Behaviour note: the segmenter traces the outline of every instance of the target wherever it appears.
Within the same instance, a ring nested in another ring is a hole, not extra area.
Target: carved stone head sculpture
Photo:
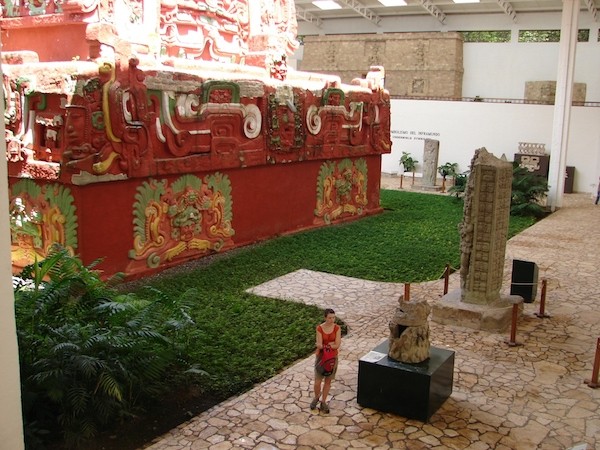
[[[388,356],[392,359],[406,363],[419,363],[424,361],[429,358],[429,350],[430,350],[428,317],[430,313],[431,309],[426,300],[416,300],[404,301],[404,297],[400,295],[399,302],[399,306],[396,310],[389,324],[390,331]]]

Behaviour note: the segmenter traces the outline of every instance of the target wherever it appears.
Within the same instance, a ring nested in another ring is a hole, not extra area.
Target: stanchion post
[[[540,302],[540,306],[539,311],[538,313],[533,313],[539,318],[548,318],[551,316],[547,314],[546,315],[545,310],[546,293],[547,287],[547,280],[543,278],[542,283]]]
[[[513,303],[512,316],[510,336],[510,340],[504,341],[511,347],[522,345],[522,344],[517,342],[516,339],[517,322],[518,318],[519,306],[523,301],[523,297],[516,295],[509,296],[509,302]]]
[[[596,350],[593,369],[592,376],[590,380],[584,380],[587,385],[592,388],[596,388],[600,387],[598,380],[599,373],[600,369],[600,336],[597,340]]]
[[[443,293],[445,296],[448,292],[449,285],[449,281],[450,265],[448,264],[446,264],[446,266],[444,274],[444,289]]]
[[[400,189],[404,188],[403,187],[403,179],[404,177],[402,173],[400,176]]]
[[[410,283],[405,283],[404,286],[404,299],[405,301],[409,301],[410,299]]]

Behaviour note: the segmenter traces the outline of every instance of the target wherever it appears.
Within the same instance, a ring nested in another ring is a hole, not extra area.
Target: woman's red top
[[[317,329],[321,335],[323,344],[324,347],[332,343],[335,343],[336,338],[339,327],[336,323],[331,333],[325,333],[320,324],[317,328]],[[337,349],[335,349],[335,353],[337,356]]]

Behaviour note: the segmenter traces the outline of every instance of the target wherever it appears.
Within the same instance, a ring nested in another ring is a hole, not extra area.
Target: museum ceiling
[[[324,6],[330,5],[334,9],[322,9],[314,4],[320,1],[308,0],[294,0],[296,5],[298,20],[310,22],[319,25],[320,21],[344,18],[362,17],[375,23],[386,17],[393,16],[420,15],[431,15],[437,18],[442,24],[447,15],[460,14],[473,14],[504,13],[516,22],[520,13],[543,12],[553,12],[562,10],[562,0],[483,0],[473,3],[462,3],[470,0],[403,0],[407,5],[399,6],[385,6],[384,3],[397,4],[403,2],[399,0],[329,0]],[[597,11],[600,7],[600,0],[581,0],[581,6],[582,10],[590,11],[599,21],[600,17]]]

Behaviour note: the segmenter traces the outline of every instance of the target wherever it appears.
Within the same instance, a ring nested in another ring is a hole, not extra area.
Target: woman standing
[[[320,410],[325,413],[329,413],[329,408],[326,400],[330,389],[331,383],[335,376],[338,364],[337,357],[341,342],[341,328],[335,322],[335,313],[333,309],[326,309],[324,312],[325,321],[316,327],[316,354],[315,369],[314,392],[314,397],[310,405],[310,409],[316,409],[321,396]],[[324,370],[322,362],[324,354],[330,350],[335,358],[335,362],[332,371]]]

